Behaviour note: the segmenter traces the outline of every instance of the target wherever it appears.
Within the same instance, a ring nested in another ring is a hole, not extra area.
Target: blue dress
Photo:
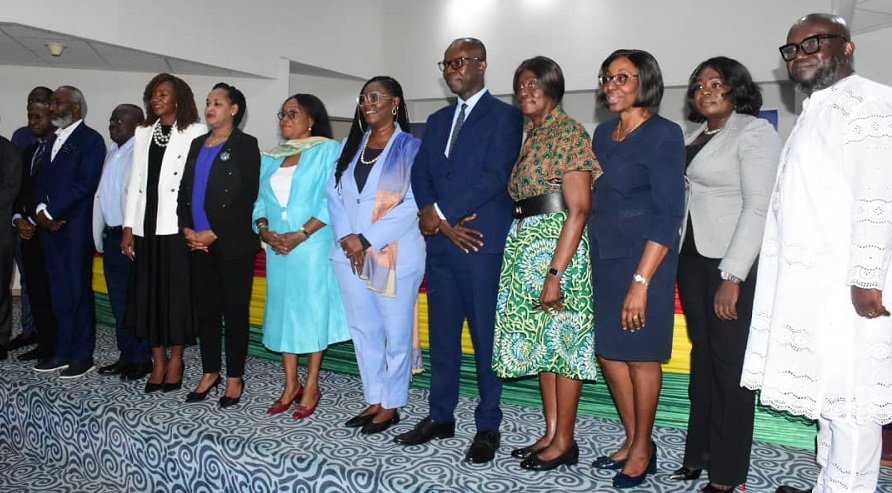
[[[676,124],[655,114],[620,142],[613,141],[611,136],[619,120],[615,118],[598,126],[593,136],[593,150],[604,172],[595,185],[589,227],[593,265],[593,287],[596,334],[596,354],[608,359],[626,361],[661,361],[670,358],[674,323],[675,289],[680,229],[684,215],[684,175],[685,153],[682,130]],[[621,320],[622,307],[647,241],[654,241],[670,249],[650,281],[644,329],[634,332],[623,330]]]
[[[253,222],[262,217],[268,218],[270,231],[290,232],[299,230],[312,216],[327,224],[287,255],[277,255],[267,244],[266,249],[267,294],[264,315],[263,344],[272,351],[302,354],[324,350],[327,346],[350,338],[342,299],[330,257],[335,238],[330,223],[326,197],[326,188],[329,178],[333,173],[339,150],[338,142],[332,140],[304,151],[294,172],[288,203],[280,204],[271,187],[271,177],[285,159],[264,155],[261,162],[260,188],[253,214]]]

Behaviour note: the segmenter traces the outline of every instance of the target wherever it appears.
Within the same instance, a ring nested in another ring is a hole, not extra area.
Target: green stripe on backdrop
[[[803,418],[796,417],[761,406],[756,407],[754,438],[759,441],[807,449],[814,449],[815,427],[813,423]],[[688,374],[665,373],[655,425],[682,429],[686,429],[690,403],[687,398]],[[579,414],[619,420],[605,383],[602,379],[594,383],[584,385]],[[505,383],[502,398],[504,402],[535,407],[541,406],[537,378],[526,378]],[[327,350],[323,365],[323,369],[344,374],[359,375],[352,343],[346,342],[332,346]],[[477,397],[474,360],[472,355],[463,355],[462,360],[460,389],[462,396]],[[278,361],[279,354],[267,350],[262,344],[262,329],[252,325],[249,341],[249,355]],[[106,294],[96,293],[96,312],[98,322],[109,326],[114,324]],[[427,371],[413,378],[412,385],[418,388],[429,388],[431,374]],[[427,351],[424,351],[425,362],[429,361]]]

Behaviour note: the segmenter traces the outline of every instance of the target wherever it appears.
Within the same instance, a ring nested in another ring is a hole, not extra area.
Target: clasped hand
[[[272,248],[277,255],[287,255],[295,248],[306,239],[306,236],[298,232],[280,233],[264,228],[260,235],[261,239]]]
[[[476,252],[483,247],[483,233],[466,225],[477,218],[476,212],[463,218],[454,226],[450,225],[447,221],[440,219],[433,206],[427,206],[420,212],[419,219],[419,224],[422,234],[429,236],[435,235],[441,231],[448,238],[459,248],[466,253]]]
[[[341,247],[345,255],[350,261],[352,270],[355,275],[359,276],[362,272],[364,266],[366,253],[361,240],[357,234],[349,234],[343,238],[340,242]]]
[[[184,236],[191,251],[202,251],[207,252],[209,247],[216,239],[216,235],[210,230],[196,231],[190,228],[184,228],[183,231]]]
[[[49,230],[54,232],[59,230],[66,222],[65,220],[54,220],[49,218],[43,209],[36,215],[36,219],[39,225]]]
[[[883,304],[882,297],[882,291],[877,289],[868,289],[860,288],[856,286],[851,286],[851,296],[852,302],[857,314],[862,317],[870,319],[876,318],[881,316],[888,317],[890,313]]]

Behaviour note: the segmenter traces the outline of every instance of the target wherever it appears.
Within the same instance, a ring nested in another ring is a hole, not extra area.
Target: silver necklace
[[[374,158],[370,160],[367,161],[365,157],[365,152],[367,148],[367,144],[366,146],[364,146],[360,154],[360,162],[363,164],[368,165],[374,165],[380,156],[380,154]]]
[[[718,128],[710,130],[708,128],[702,132],[704,135],[711,136],[716,134],[720,132],[723,128],[724,127],[720,127]]]
[[[170,139],[170,134],[164,135],[161,128],[160,119],[155,124],[153,130],[153,142],[159,147],[165,148],[168,144]],[[173,131],[171,128],[171,133]]]

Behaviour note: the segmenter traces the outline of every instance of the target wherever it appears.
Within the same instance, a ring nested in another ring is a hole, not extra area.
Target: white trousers
[[[820,417],[818,421],[817,448],[817,461],[821,468],[813,493],[876,493],[882,448],[882,427],[874,423],[860,425],[842,420],[831,420]]]

